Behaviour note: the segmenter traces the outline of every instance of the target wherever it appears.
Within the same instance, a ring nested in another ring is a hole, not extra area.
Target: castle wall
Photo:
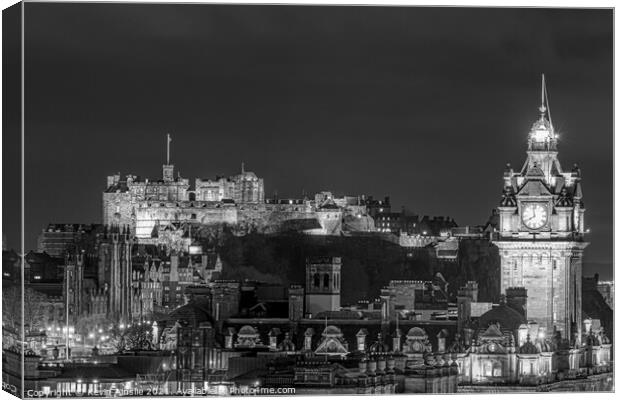
[[[135,231],[138,238],[145,239],[150,238],[156,225],[163,226],[175,222],[190,222],[207,225],[223,224],[236,225],[256,230],[265,233],[279,232],[287,221],[301,221],[306,228],[302,229],[311,234],[334,235],[340,234],[342,227],[342,212],[338,210],[327,212],[315,212],[309,204],[225,204],[217,202],[205,202],[201,201],[187,202],[144,202],[134,203],[135,209]],[[134,226],[131,215],[133,208],[128,204],[120,204],[131,217],[122,216],[116,219]],[[109,202],[113,211],[115,202]]]
[[[128,192],[118,192],[110,193],[104,192],[102,201],[103,205],[102,214],[103,225],[133,225],[132,216],[132,212],[136,206],[136,202],[131,200],[131,194]]]
[[[230,206],[222,206],[218,207],[219,203],[215,204],[208,202],[158,203],[152,202],[142,202],[136,210],[136,224],[135,222],[136,236],[139,238],[150,238],[154,228],[159,223],[160,227],[175,222],[193,222],[207,225],[214,224],[238,224],[237,208]]]

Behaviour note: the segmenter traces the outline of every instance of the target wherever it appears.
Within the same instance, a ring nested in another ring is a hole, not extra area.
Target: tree
[[[141,350],[148,350],[152,349],[152,331],[150,326],[146,324],[140,324],[138,325],[134,324],[123,332],[119,340],[119,345],[117,348],[121,347],[121,344],[124,344],[123,349],[132,351]]]
[[[46,295],[27,287],[22,295],[21,287],[16,286],[5,288],[2,292],[3,318],[3,324],[12,328],[13,330],[21,332],[22,316],[22,301],[24,312],[24,325],[28,327],[30,331],[39,331],[44,329],[46,313],[46,307],[48,300]]]

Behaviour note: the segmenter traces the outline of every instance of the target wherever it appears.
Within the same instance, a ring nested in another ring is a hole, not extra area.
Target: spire
[[[533,124],[529,134],[529,150],[544,151],[556,151],[557,137],[555,133],[551,119],[545,75],[541,74],[541,102],[539,107],[540,117]]]
[[[541,118],[544,118],[545,113],[547,109],[545,104],[546,96],[546,92],[545,77],[543,72],[541,75],[542,76],[541,89],[541,107],[540,105],[539,110],[541,113]]]
[[[245,170],[244,166],[244,162],[242,160],[241,165],[241,173],[244,174]]]
[[[546,109],[546,111],[547,115],[552,134],[555,134],[552,121],[548,96],[548,92],[546,86],[546,82],[544,73],[542,73],[541,99],[541,113],[544,113]]]

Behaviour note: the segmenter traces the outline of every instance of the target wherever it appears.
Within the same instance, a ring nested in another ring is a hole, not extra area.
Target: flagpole
[[[167,135],[167,165],[170,165],[170,160],[169,162],[170,156],[170,147],[171,137],[169,133]]]

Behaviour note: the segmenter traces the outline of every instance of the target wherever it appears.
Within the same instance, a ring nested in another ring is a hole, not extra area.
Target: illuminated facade
[[[322,311],[338,311],[340,308],[340,295],[341,257],[320,257],[308,259],[306,263],[306,313],[315,314]]]
[[[505,294],[509,287],[526,287],[528,294],[527,300],[528,318],[537,321],[549,333],[556,329],[571,340],[581,337],[581,289],[582,255],[587,244],[584,240],[584,208],[580,171],[576,164],[572,171],[563,171],[557,156],[558,135],[550,119],[545,87],[543,80],[542,100],[539,119],[534,123],[529,133],[527,159],[522,169],[518,173],[508,165],[504,175],[504,189],[499,211],[499,232],[494,243],[499,248],[501,260],[501,292]]]

